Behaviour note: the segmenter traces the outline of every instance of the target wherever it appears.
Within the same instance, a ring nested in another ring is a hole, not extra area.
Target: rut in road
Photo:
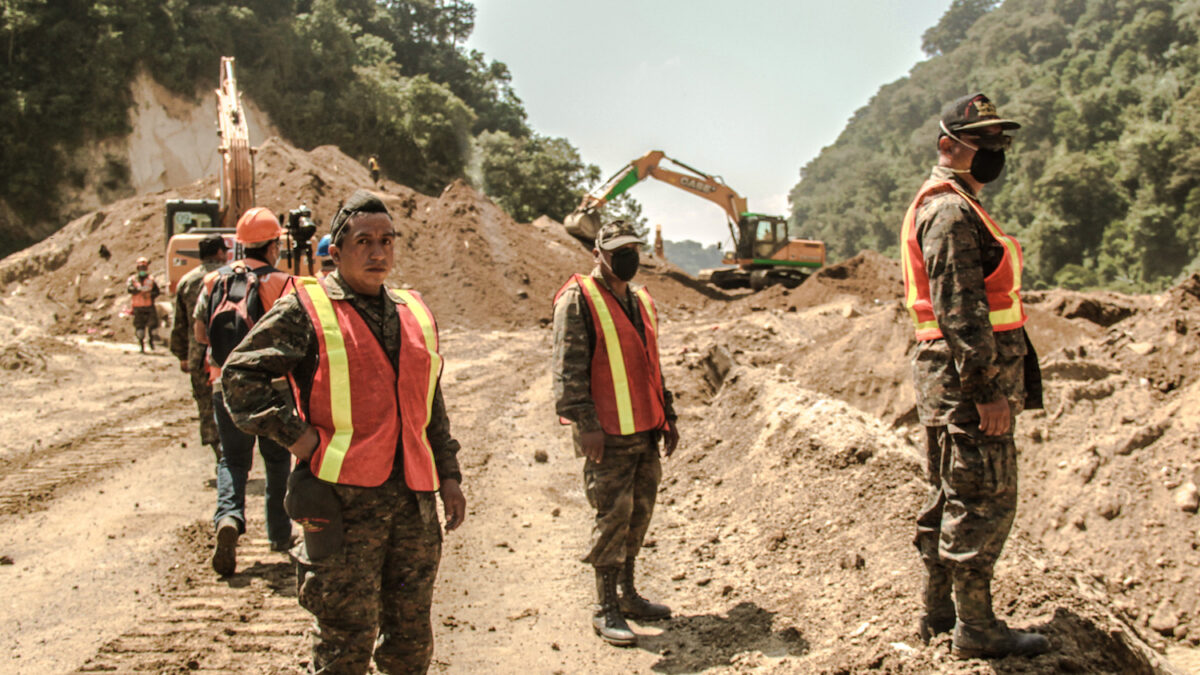
[[[130,452],[149,431],[166,434],[165,429],[194,424],[194,404],[177,400],[158,406],[143,406],[132,409],[124,419],[143,420],[159,418],[156,422],[134,421],[109,422],[90,429],[80,436],[39,451],[35,459],[16,470],[7,472],[0,480],[0,515],[27,513],[39,510],[60,491],[76,484],[95,480],[98,472],[137,461],[137,457]]]
[[[310,617],[297,605],[295,567],[285,555],[269,550],[268,540],[243,537],[239,543],[238,573],[221,580],[207,567],[211,525],[197,522],[180,532],[177,554],[184,559],[173,571],[163,594],[167,600],[165,609],[108,643],[75,672],[79,673],[183,670],[205,673],[254,673],[294,672],[305,659],[307,641],[303,636]]]

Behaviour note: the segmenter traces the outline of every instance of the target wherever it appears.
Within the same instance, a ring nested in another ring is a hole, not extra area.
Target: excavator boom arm
[[[747,200],[718,178],[705,173],[667,156],[661,151],[655,150],[628,164],[597,189],[586,195],[576,213],[596,211],[646,178],[651,177],[714,203],[724,210],[735,246],[739,238],[737,227],[741,214],[747,211]],[[664,168],[658,165],[665,159],[691,173],[685,173]]]
[[[221,170],[221,209],[223,227],[234,228],[240,215],[254,205],[254,185],[253,152],[249,142],[248,125],[242,107],[234,71],[234,57],[221,57],[220,85],[217,91],[219,150],[222,157]]]

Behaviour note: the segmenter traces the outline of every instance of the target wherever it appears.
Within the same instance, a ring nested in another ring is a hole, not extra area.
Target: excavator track
[[[202,521],[181,529],[177,546],[180,561],[159,593],[163,600],[158,610],[135,627],[105,644],[75,672],[79,673],[118,672],[277,673],[293,673],[302,668],[308,658],[308,642],[304,635],[312,619],[297,603],[295,566],[286,554],[270,551],[268,540],[242,537],[238,549],[238,573],[221,579],[207,567],[211,546],[211,525]]]
[[[170,402],[159,414],[162,421],[149,426],[143,422],[115,422],[94,427],[69,440],[38,450],[36,456],[27,458],[22,465],[5,470],[0,478],[0,516],[40,511],[62,492],[78,484],[94,481],[98,473],[137,461],[137,455],[133,452],[151,431],[158,435],[172,435],[170,431],[195,423],[195,409],[182,400]],[[147,417],[134,408],[126,418],[141,419]]]

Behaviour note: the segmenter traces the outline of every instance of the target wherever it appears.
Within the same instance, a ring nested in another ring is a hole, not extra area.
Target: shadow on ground
[[[692,673],[713,667],[729,665],[731,658],[740,653],[757,651],[769,656],[802,655],[810,647],[797,629],[788,628],[772,633],[775,612],[769,612],[750,602],[743,602],[731,608],[725,615],[710,614],[690,616],[678,616],[652,625],[663,629],[660,635],[639,635],[638,648],[657,654],[661,657],[651,670],[662,673]]]

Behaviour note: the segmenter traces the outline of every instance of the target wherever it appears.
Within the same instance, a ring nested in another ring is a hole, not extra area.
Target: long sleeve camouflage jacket
[[[554,395],[557,415],[574,423],[577,432],[601,431],[601,426],[591,394],[590,368],[596,339],[589,309],[579,286],[573,284],[564,291],[555,304],[553,325],[554,343],[552,362]],[[636,311],[632,287],[624,298],[618,297],[618,301],[644,339],[644,327],[640,312]],[[664,401],[666,418],[672,422],[676,419],[672,394],[666,387],[664,379]],[[611,292],[612,290],[597,267],[591,273],[592,278]]]
[[[312,323],[296,294],[281,296],[229,356],[222,370],[221,382],[226,405],[235,424],[246,433],[266,436],[285,446],[296,443],[309,426],[299,415],[288,383],[281,379],[291,374],[306,401],[317,364],[318,340]],[[376,297],[358,295],[334,271],[324,282],[329,297],[334,300],[346,300],[358,312],[394,363],[398,362],[401,336],[399,319],[393,304],[404,302],[389,291]],[[456,454],[461,446],[452,438],[440,383],[436,389],[427,432],[439,478],[462,481]],[[402,471],[403,462],[396,462],[394,473]],[[403,452],[398,440],[397,453]]]
[[[944,339],[918,342],[913,363],[920,422],[927,426],[977,423],[979,419],[975,404],[1008,398],[1013,415],[1021,411],[1025,404],[1024,363],[1028,342],[1023,328],[995,333],[990,323],[984,280],[1001,262],[1005,250],[962,196],[952,192],[940,192],[923,201],[916,213],[916,230],[929,280],[932,306]],[[971,191],[951,170],[940,166],[933,169],[930,180],[956,180],[969,195]]]
[[[169,342],[169,349],[177,358],[188,363],[190,368],[197,369],[203,367],[203,359],[205,347],[196,341],[193,328],[193,316],[199,295],[203,287],[202,280],[207,273],[220,267],[223,262],[204,262],[184,275],[177,284],[175,297],[173,322]]]

